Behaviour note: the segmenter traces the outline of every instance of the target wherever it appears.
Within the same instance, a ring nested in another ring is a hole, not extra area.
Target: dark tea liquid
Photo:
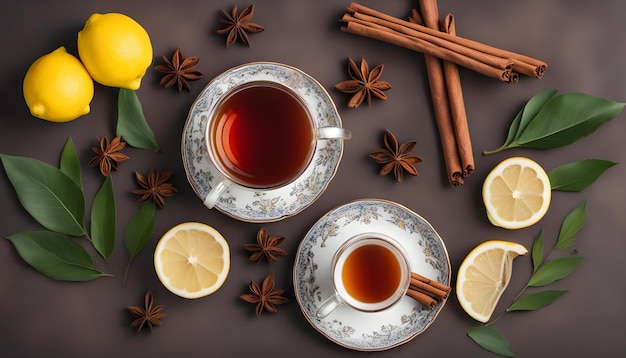
[[[240,90],[232,95],[223,102],[217,112],[217,123],[212,134],[214,149],[224,169],[239,183],[250,187],[267,188],[283,185],[295,178],[305,169],[311,159],[314,146],[314,133],[311,120],[303,105],[286,89],[280,88],[273,84],[258,83]]]
[[[342,278],[345,289],[350,295],[361,302],[370,303],[374,303],[383,301],[392,296],[400,284],[401,280],[401,267],[396,256],[388,248],[374,244],[368,244],[357,248],[347,257],[342,270]]]

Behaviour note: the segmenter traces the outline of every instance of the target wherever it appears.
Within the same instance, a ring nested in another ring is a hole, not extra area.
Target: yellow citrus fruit
[[[88,18],[83,28],[78,34],[77,42],[79,57],[95,81],[106,86],[124,88],[132,90],[137,90],[146,71],[152,62],[153,50],[149,36],[145,29],[133,19],[126,15],[118,13],[107,13],[103,14],[95,13]]]
[[[90,104],[94,95],[94,86],[93,81],[85,68],[77,58],[66,51],[64,46],[36,59],[28,69],[23,81],[23,95],[32,115],[38,118],[55,122],[67,122],[75,119],[90,112]]]
[[[517,229],[530,226],[538,222],[546,213],[549,207],[551,199],[551,188],[548,175],[540,165],[531,159],[522,157],[511,157],[500,162],[487,176],[483,184],[482,195],[488,218],[493,225],[509,229]]]
[[[484,242],[473,249],[465,258],[461,264],[457,275],[456,288],[457,297],[463,309],[473,318],[483,323],[488,321],[493,313],[502,294],[508,285],[512,272],[512,260],[519,255],[525,255],[529,252],[523,245],[513,242],[493,240]]]
[[[198,298],[206,296],[215,292],[222,286],[228,276],[230,265],[230,253],[228,244],[222,235],[214,228],[205,224],[197,222],[184,222],[173,227],[162,236],[155,249],[154,260],[155,269],[159,279],[166,288],[176,295],[186,298]]]

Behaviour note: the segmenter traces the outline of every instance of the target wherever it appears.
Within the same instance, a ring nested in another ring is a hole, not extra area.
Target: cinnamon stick
[[[502,79],[509,83],[512,77],[510,71],[514,66],[516,72],[537,78],[542,78],[547,68],[547,63],[534,58],[498,48],[458,36],[453,35],[431,28],[396,18],[353,2],[347,9],[348,15],[355,15],[342,18],[342,22],[348,22],[341,30],[351,32],[389,42],[421,52],[433,55],[435,51],[443,53],[449,58],[438,57],[472,69],[477,71],[488,69],[484,66],[493,67],[490,62],[506,60],[510,63],[509,72],[504,72]],[[376,25],[384,24],[385,30],[372,26],[372,21],[365,21],[358,23],[352,20],[363,15],[378,19]],[[468,67],[468,64],[482,61],[482,65],[474,67]],[[476,60],[478,55],[481,60]]]
[[[448,291],[444,290],[438,288],[423,282],[415,279],[411,279],[410,288],[417,291],[421,292],[437,300],[437,301],[441,301],[447,298],[449,293]]]
[[[451,50],[447,48],[438,46],[419,38],[403,34],[385,27],[354,18],[351,14],[346,14],[340,19],[346,23],[341,29],[342,31],[378,40],[415,51],[422,53],[431,55],[457,64],[492,78],[498,79],[505,82],[510,82],[513,65],[512,61],[502,68],[490,65],[473,58]]]
[[[355,9],[359,12],[382,18],[392,23],[396,23],[417,31],[417,33],[424,33],[444,40],[447,45],[451,43],[456,43],[468,48],[489,54],[494,56],[511,60],[516,67],[523,67],[523,69],[516,69],[521,73],[528,75],[532,77],[541,78],[547,68],[547,64],[540,60],[514,52],[487,45],[480,42],[440,32],[438,29],[430,29],[426,26],[415,24],[387,15],[375,10],[366,7],[353,2],[349,5],[348,10]]]
[[[451,291],[451,287],[433,280],[427,278],[411,271],[411,279],[409,288],[406,294],[419,302],[427,308],[432,309],[436,306],[437,302],[441,302],[448,298],[449,294]]]
[[[463,177],[470,175],[474,170],[475,166],[465,107],[460,77],[457,65],[448,61],[444,61],[443,65],[453,125],[459,158],[461,163]],[[441,30],[452,35],[456,35],[455,21],[453,14],[447,14],[441,22]]]
[[[443,64],[440,59],[432,55],[426,54],[424,55],[430,88],[434,114],[439,131],[449,183],[454,186],[459,186],[463,184],[461,163],[458,155],[448,96],[444,74]],[[436,6],[429,3],[425,5],[429,8],[422,13],[424,22],[428,27],[438,26],[438,11]],[[425,6],[421,3],[425,3],[432,0],[420,0],[420,8]]]
[[[415,290],[409,289],[406,294],[410,297],[416,300],[420,303],[425,307],[429,309],[434,309],[437,303],[436,300],[429,296],[421,292]]]
[[[410,38],[420,39],[432,44],[443,48],[452,50],[459,53],[475,59],[500,69],[505,69],[513,64],[511,59],[503,58],[484,53],[475,49],[467,47],[454,43],[446,41],[435,36],[408,28],[401,24],[377,18],[377,17],[357,12],[352,13],[353,21],[359,21],[366,25],[377,25],[377,28],[384,31],[393,31],[402,35],[406,35]],[[421,23],[417,25],[424,26]],[[426,30],[430,27],[424,27]]]
[[[421,275],[415,272],[411,272],[411,278],[421,282],[425,283],[434,287],[440,290],[448,292],[448,293],[451,292],[451,287],[449,286]]]

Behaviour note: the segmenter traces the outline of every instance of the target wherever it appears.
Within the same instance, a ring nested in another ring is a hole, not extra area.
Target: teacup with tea
[[[333,139],[342,140],[351,138],[351,133],[342,127],[320,127],[313,118],[306,102],[297,92],[278,82],[258,80],[244,83],[233,88],[225,94],[217,104],[208,119],[205,136],[209,157],[221,177],[207,195],[203,203],[209,208],[214,207],[225,189],[234,184],[255,190],[269,190],[282,187],[296,181],[311,164],[318,141]]]
[[[323,301],[316,312],[317,318],[321,319],[327,316],[343,305],[346,305],[363,312],[377,312],[391,307],[399,301],[406,293],[410,285],[411,268],[407,254],[401,245],[393,239],[381,233],[364,233],[355,236],[346,241],[333,256],[331,274],[334,294]]]

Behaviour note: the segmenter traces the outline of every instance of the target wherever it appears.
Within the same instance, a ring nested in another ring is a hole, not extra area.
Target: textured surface
[[[76,55],[76,35],[92,12],[124,12],[144,26],[152,38],[155,65],[181,47],[186,56],[200,56],[198,68],[206,77],[191,83],[192,93],[159,87],[160,74],[150,68],[138,93],[146,116],[163,150],[159,153],[129,148],[124,152],[132,158],[112,174],[118,207],[118,242],[108,263],[96,257],[96,267],[115,275],[88,283],[59,283],[46,278],[23,263],[8,240],[0,239],[0,349],[6,357],[62,356],[67,357],[194,357],[290,356],[311,357],[359,355],[328,340],[309,325],[294,298],[292,272],[297,246],[310,227],[326,212],[346,202],[361,198],[383,198],[406,206],[429,221],[445,241],[451,261],[452,280],[464,256],[479,243],[491,239],[514,241],[529,247],[542,227],[547,246],[553,244],[564,216],[587,199],[587,221],[574,247],[586,262],[568,278],[555,284],[554,288],[571,290],[556,303],[539,311],[508,314],[495,324],[519,357],[554,357],[623,356],[626,351],[624,320],[626,316],[625,253],[626,166],[625,113],[599,128],[594,134],[564,148],[549,150],[513,150],[485,157],[479,153],[500,146],[513,116],[534,93],[556,87],[562,92],[585,92],[622,102],[626,101],[625,1],[485,1],[440,0],[440,14],[455,13],[458,35],[545,60],[550,66],[542,80],[522,77],[514,86],[464,70],[460,71],[477,169],[459,189],[447,185],[422,54],[342,32],[338,21],[350,1],[325,0],[311,1],[268,0],[256,3],[254,21],[266,27],[264,32],[250,36],[251,48],[237,44],[225,48],[225,37],[215,34],[222,8],[228,11],[234,3],[227,1],[86,1],[38,2],[30,0],[16,2],[0,15],[0,46],[4,53],[0,74],[3,109],[0,115],[0,153],[33,157],[57,166],[64,142],[71,136],[81,159],[86,196],[89,204],[103,180],[96,169],[86,167],[99,137],[114,135],[117,91],[97,84],[91,114],[67,124],[47,123],[30,116],[20,88],[27,68],[36,58],[63,45]],[[324,85],[337,105],[344,125],[354,133],[346,144],[338,172],[323,195],[307,209],[292,218],[269,224],[242,223],[215,210],[206,210],[185,178],[180,148],[183,127],[192,102],[208,81],[228,68],[251,61],[277,61],[300,68]],[[596,158],[620,162],[583,193],[555,193],[547,215],[536,226],[512,232],[493,227],[486,217],[480,195],[481,183],[491,168],[506,157],[515,155],[529,156],[548,169],[578,160]],[[169,228],[183,221],[201,221],[217,228],[231,244],[232,267],[228,279],[218,292],[200,300],[185,300],[170,293],[158,282],[151,259],[158,238]],[[123,242],[124,228],[139,206],[130,190],[136,188],[134,171],[174,169],[172,182],[181,190],[158,211],[153,237],[133,264],[126,285],[122,286],[123,268],[127,258]],[[492,356],[475,345],[465,333],[476,324],[463,311],[453,295],[429,330],[402,346],[367,356],[412,357]],[[333,89],[334,84],[347,79],[347,57],[365,58],[371,66],[386,64],[381,79],[393,84],[386,101],[373,100],[371,107],[347,108],[348,96]],[[383,145],[382,136],[386,127],[398,136],[398,141],[418,140],[415,153],[424,159],[418,166],[419,177],[407,177],[402,185],[390,177],[378,177],[379,166],[366,155]],[[270,271],[276,275],[276,287],[284,287],[291,302],[278,307],[278,314],[254,315],[254,306],[239,299],[251,279],[259,283]],[[3,169],[0,178],[0,196],[4,200],[0,217],[0,236],[5,237],[20,231],[41,229],[20,205]],[[241,245],[254,241],[261,224],[272,235],[286,235],[283,246],[290,254],[274,263],[251,263]],[[147,290],[153,290],[155,304],[164,304],[167,315],[151,334],[136,334],[125,306],[141,304]],[[496,312],[502,311],[528,279],[532,268],[529,257],[521,257],[514,262],[514,274]],[[365,0],[361,3],[397,17],[406,17],[416,2],[403,0],[388,2]],[[241,10],[250,3],[236,3]]]

